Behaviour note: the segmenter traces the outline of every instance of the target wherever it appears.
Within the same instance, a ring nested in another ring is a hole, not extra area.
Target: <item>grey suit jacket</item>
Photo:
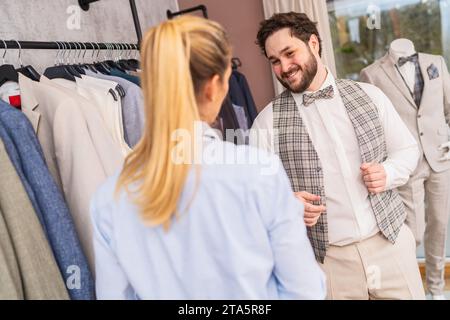
[[[65,285],[50,247],[45,236],[39,221],[17,173],[14,168],[9,158],[2,141],[0,139],[0,300],[5,299],[69,299]]]
[[[430,166],[436,172],[441,172],[450,168],[450,161],[438,161],[443,155],[443,151],[439,151],[438,148],[441,144],[449,140],[448,133],[448,123],[450,123],[450,76],[445,62],[442,56],[419,53],[419,62],[424,81],[424,89],[420,106],[417,107],[406,85],[395,68],[394,63],[388,54],[376,61],[371,65],[363,69],[360,74],[361,80],[375,85],[381,89],[391,101],[399,114],[407,126],[418,142],[418,144]]]
[[[110,76],[92,72],[93,71],[86,70],[86,75],[100,79],[108,80],[116,82],[122,86],[125,92],[125,96],[122,100],[122,112],[123,118],[124,138],[128,145],[132,148],[138,143],[142,135],[144,128],[144,100],[141,88],[135,84],[129,81],[119,77]]]

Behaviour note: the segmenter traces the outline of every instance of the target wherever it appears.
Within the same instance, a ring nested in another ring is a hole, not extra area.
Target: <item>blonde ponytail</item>
[[[223,75],[229,62],[230,46],[224,31],[217,23],[196,17],[187,16],[165,22],[149,30],[143,40],[141,49],[142,87],[144,93],[146,121],[145,131],[141,140],[130,155],[126,158],[124,166],[119,178],[116,191],[124,188],[140,210],[142,219],[151,226],[164,225],[168,229],[172,216],[176,213],[177,205],[192,163],[191,152],[180,153],[176,162],[171,158],[178,143],[172,137],[173,133],[180,129],[194,137],[194,122],[200,120],[196,97],[204,82],[216,74]]]

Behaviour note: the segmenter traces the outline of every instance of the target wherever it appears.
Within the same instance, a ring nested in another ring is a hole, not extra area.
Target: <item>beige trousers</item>
[[[422,159],[411,178],[407,184],[398,189],[407,210],[407,215],[406,224],[409,226],[415,237],[417,246],[424,241],[426,264],[426,281],[428,290],[434,295],[438,295],[443,294],[445,283],[444,277],[446,248],[445,247],[447,234],[449,214],[450,209],[449,205],[450,187],[450,170],[439,173],[433,172],[425,159]]]
[[[416,258],[415,238],[407,226],[403,225],[395,244],[391,243],[380,233],[364,241],[341,247],[330,245],[324,262],[321,266],[327,277],[327,299],[339,300],[348,299],[352,300],[405,299],[424,300],[425,295]]]

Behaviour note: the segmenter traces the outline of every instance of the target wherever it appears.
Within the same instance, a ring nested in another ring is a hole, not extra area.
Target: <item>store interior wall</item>
[[[0,20],[2,24],[0,31],[0,39],[6,40],[39,41],[67,41],[90,42],[120,42],[137,43],[137,38],[132,16],[129,0],[101,0],[90,5],[89,11],[84,11],[79,8],[77,0],[0,0]],[[166,10],[178,10],[178,4],[176,0],[136,0],[136,4],[143,34],[150,27],[166,19]],[[41,73],[45,68],[54,64],[57,50],[22,50],[22,60],[25,65],[31,64]],[[10,49],[7,53],[6,59],[8,63],[14,63],[17,67],[18,55],[18,50]],[[90,58],[92,51],[86,52],[86,58]],[[79,19],[79,29],[76,19],[78,13]],[[2,56],[4,51],[0,51]]]
[[[233,44],[234,56],[241,60],[243,66],[238,69],[246,76],[258,111],[262,110],[274,97],[274,91],[271,74],[270,66],[266,58],[261,53],[255,42],[259,24],[264,18],[263,6],[261,0],[229,0],[225,1],[211,0],[178,0],[180,10],[203,4],[207,7],[209,18],[218,22],[224,26],[228,33]]]

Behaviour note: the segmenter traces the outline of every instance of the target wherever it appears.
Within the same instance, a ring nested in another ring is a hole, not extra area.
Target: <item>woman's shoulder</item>
[[[268,177],[278,174],[279,170],[283,170],[281,162],[277,155],[255,147],[247,145],[235,145],[234,143],[223,141],[217,141],[211,149],[204,151],[205,156],[202,160],[202,167],[209,172],[212,178],[216,178],[221,177],[226,179],[241,180],[253,183],[256,179],[266,181]]]

